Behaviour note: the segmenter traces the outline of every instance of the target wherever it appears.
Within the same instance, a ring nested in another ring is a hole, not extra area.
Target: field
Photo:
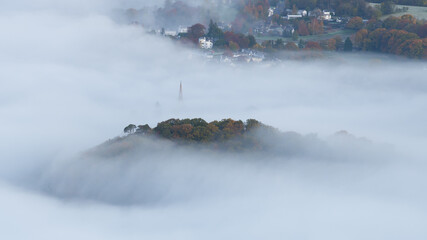
[[[380,18],[382,19],[382,20],[390,16],[401,16],[405,14],[410,14],[417,18],[418,19],[426,19],[427,21],[427,7],[410,6],[406,5],[395,5],[399,8],[407,7],[410,9],[406,12],[402,12],[386,15]],[[369,3],[373,6],[379,6],[379,4],[373,3]]]
[[[326,33],[317,35],[302,36],[296,41],[297,43],[300,39],[306,41],[320,41],[329,39],[333,38],[337,36],[341,36],[342,40],[343,39],[350,36],[356,31],[345,29],[342,30],[340,30],[330,31]],[[274,40],[281,39],[286,42],[290,42],[293,41],[292,38],[286,38],[275,36],[262,36],[260,37],[256,37],[257,42],[260,43],[267,40]]]

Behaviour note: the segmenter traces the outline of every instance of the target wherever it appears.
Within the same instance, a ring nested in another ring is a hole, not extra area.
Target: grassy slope
[[[405,14],[410,14],[417,18],[418,19],[426,19],[427,21],[427,7],[412,6],[404,5],[396,5],[398,8],[407,7],[410,9],[406,12],[403,12],[386,15],[380,18],[382,19],[382,20],[390,16],[401,16]],[[373,3],[369,3],[374,6],[376,6],[380,4]]]
[[[345,30],[341,30],[330,32],[324,34],[316,35],[302,36],[295,42],[298,42],[300,38],[301,39],[305,41],[317,41],[326,40],[332,38],[336,36],[340,36],[344,39],[349,36],[355,33],[355,31],[346,29]],[[262,37],[256,37],[257,42],[260,43],[267,40],[276,40],[280,38],[284,40],[285,42],[289,42],[294,41],[290,38],[285,38],[277,37],[271,36],[273,37],[268,36],[264,36]]]

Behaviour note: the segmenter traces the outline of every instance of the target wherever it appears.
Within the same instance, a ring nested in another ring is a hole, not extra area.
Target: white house
[[[272,17],[274,15],[275,7],[270,7],[268,11],[268,17]]]
[[[212,49],[213,47],[213,42],[210,40],[204,37],[202,38],[200,38],[199,41],[199,46],[204,49]]]
[[[330,21],[332,19],[331,12],[327,11],[323,11],[321,16],[320,17],[321,20],[325,20]]]
[[[164,32],[165,37],[166,36],[170,36],[174,37],[178,35],[178,33],[176,31],[166,30]]]
[[[287,17],[288,20],[300,18],[304,17],[303,16],[299,14],[294,15],[290,14],[288,14]]]
[[[301,16],[306,17],[308,13],[306,10],[298,10],[297,14],[299,15],[303,15]]]
[[[188,28],[187,27],[183,27],[179,26],[178,31],[178,33],[182,33],[183,34],[188,33]]]

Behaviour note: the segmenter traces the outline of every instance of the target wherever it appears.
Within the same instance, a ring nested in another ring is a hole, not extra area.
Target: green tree
[[[273,47],[274,48],[279,50],[283,50],[285,47],[285,45],[283,39],[280,38],[276,40]]]
[[[395,4],[394,2],[390,0],[387,0],[381,3],[381,11],[383,15],[391,14],[395,12]]]
[[[347,37],[344,43],[344,51],[349,52],[351,52],[353,49],[353,44],[350,38],[348,37]]]
[[[124,128],[124,133],[133,133],[135,131],[136,127],[137,126],[133,124],[129,124],[128,126]]]
[[[217,23],[214,23],[211,19],[210,22],[208,29],[208,34],[207,32],[206,36],[214,39],[215,40],[219,40],[224,38],[224,34],[222,30],[218,27]]]
[[[252,48],[257,44],[257,42],[254,36],[252,35],[248,35],[248,37],[247,37],[249,41],[249,46],[247,47]]]

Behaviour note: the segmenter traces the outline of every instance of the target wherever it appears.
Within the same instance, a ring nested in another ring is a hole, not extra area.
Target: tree
[[[206,30],[205,26],[199,23],[192,26],[188,29],[188,33],[187,36],[193,43],[198,44],[198,39],[205,35],[205,30]]]
[[[279,50],[283,50],[285,47],[284,41],[280,38],[276,40],[273,47],[274,48]]]
[[[355,45],[360,48],[363,48],[364,40],[367,38],[368,34],[368,30],[366,29],[362,29],[360,30],[356,33],[354,39],[355,37],[354,41],[355,39]]]
[[[298,43],[298,47],[301,49],[303,49],[305,45],[305,43],[301,38]]]
[[[315,35],[323,33],[324,29],[323,30],[324,24],[323,26],[323,21],[321,21],[319,22],[315,17],[308,26],[310,34],[313,35]]]
[[[293,42],[289,42],[285,45],[284,49],[286,50],[295,51],[299,50],[299,47]]]
[[[254,36],[252,35],[248,35],[248,37],[247,37],[249,41],[249,46],[247,47],[252,48],[257,44],[257,42]]]
[[[145,133],[143,134],[151,132],[151,130],[152,130],[148,124],[144,124],[146,125],[139,125],[136,131],[138,133]]]
[[[407,40],[401,44],[400,44],[395,53],[399,55],[403,55],[412,58],[421,58],[423,55],[424,51],[423,44],[423,40],[421,39],[410,39],[412,40]]]
[[[360,17],[354,17],[350,19],[346,26],[347,28],[355,30],[359,30],[363,28],[364,24],[363,23],[363,19]]]
[[[336,50],[336,39],[332,38],[332,39],[327,40],[327,50],[334,51]]]
[[[208,34],[207,32],[206,36],[214,39],[215,40],[219,40],[224,38],[224,34],[222,30],[218,27],[217,23],[214,23],[211,19],[208,30]]]
[[[417,34],[422,38],[426,38],[427,36],[427,23],[423,24],[422,26],[418,27]]]
[[[339,36],[337,36],[334,38],[336,42],[336,46],[335,47],[337,51],[338,51],[342,50],[344,46],[343,41],[341,37],[342,36],[337,35]]]
[[[129,124],[128,126],[124,128],[124,133],[133,133],[135,131],[136,127],[137,126],[133,124]]]
[[[351,52],[353,49],[353,44],[350,38],[348,37],[347,37],[344,44],[344,51],[349,52]]]
[[[294,31],[293,35],[292,36],[292,40],[297,41],[299,39],[299,35],[297,31]]]
[[[300,20],[298,23],[298,34],[301,36],[306,36],[310,34],[308,29],[307,25],[304,20]]]
[[[387,0],[381,3],[381,11],[383,15],[391,14],[395,12],[395,4],[394,2],[390,0]]]
[[[388,17],[388,18],[384,20],[383,26],[388,29],[393,29],[397,28],[397,25],[400,20],[400,18],[392,16]]]
[[[230,50],[235,51],[239,50],[239,45],[236,43],[232,41],[231,41],[228,43]]]
[[[322,50],[322,48],[318,42],[308,41],[306,44],[304,49],[309,50]]]

